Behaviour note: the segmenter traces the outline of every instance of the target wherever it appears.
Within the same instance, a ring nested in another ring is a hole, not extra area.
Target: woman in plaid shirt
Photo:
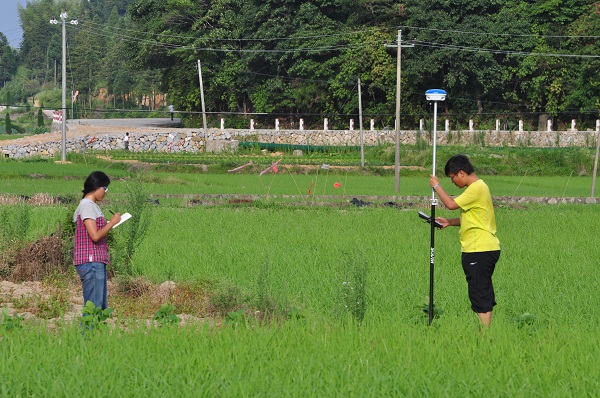
[[[120,213],[114,214],[111,219],[107,222],[97,203],[105,198],[110,182],[109,176],[100,171],[95,171],[88,176],[84,184],[83,197],[73,216],[73,220],[76,224],[74,248],[74,264],[82,283],[84,304],[91,300],[96,307],[107,308],[107,287],[106,264],[110,263],[108,246],[106,237],[113,225],[119,222],[121,218]]]

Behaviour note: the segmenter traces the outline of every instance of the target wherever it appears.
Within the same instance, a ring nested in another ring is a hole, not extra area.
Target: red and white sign
[[[53,114],[53,122],[62,122],[62,111],[54,111]]]

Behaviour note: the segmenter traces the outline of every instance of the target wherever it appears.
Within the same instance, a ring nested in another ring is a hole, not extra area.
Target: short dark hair
[[[472,174],[474,172],[474,168],[469,159],[466,155],[458,154],[451,157],[447,162],[445,166],[445,175],[448,176],[451,174],[456,174],[462,170],[468,175]]]
[[[83,197],[88,194],[96,190],[101,187],[107,187],[110,183],[110,179],[104,172],[100,171],[93,171],[87,178],[84,183]]]

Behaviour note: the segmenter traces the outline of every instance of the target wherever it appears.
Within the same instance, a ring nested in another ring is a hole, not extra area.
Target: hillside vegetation
[[[304,118],[307,128],[329,117],[331,129],[346,125],[349,118],[357,119],[359,108],[358,83],[360,79],[363,116],[376,119],[377,128],[394,125],[396,96],[398,32],[402,31],[402,45],[413,45],[401,51],[401,122],[405,128],[414,128],[431,111],[423,93],[430,88],[444,88],[449,94],[440,111],[453,119],[453,125],[460,130],[472,118],[480,129],[492,128],[496,118],[509,130],[522,118],[526,129],[535,130],[549,118],[557,130],[570,126],[571,119],[577,119],[579,129],[594,128],[598,112],[600,62],[599,55],[600,4],[584,0],[561,2],[546,0],[521,0],[417,1],[283,0],[263,2],[254,0],[227,0],[208,2],[137,0],[80,1],[72,0],[31,0],[19,11],[24,37],[19,50],[11,49],[0,33],[0,104],[25,106],[26,102],[55,109],[60,102],[61,26],[46,23],[66,10],[66,33],[68,45],[67,92],[75,94],[74,117],[144,115],[173,103],[188,126],[200,126],[201,97],[203,93],[211,125],[217,125],[221,114],[227,113],[234,125],[247,126],[249,116],[268,127],[276,116],[287,126]],[[204,87],[200,93],[198,66],[200,62]]]

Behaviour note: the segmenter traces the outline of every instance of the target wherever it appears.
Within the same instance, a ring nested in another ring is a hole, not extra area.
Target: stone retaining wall
[[[482,144],[493,147],[510,146],[543,147],[595,146],[598,133],[594,131],[567,131],[557,132],[535,131],[442,131],[437,133],[437,145],[455,144],[460,145]],[[333,131],[311,130],[302,131],[294,130],[226,130],[226,134],[241,141],[254,141],[268,143],[307,145],[349,146],[360,146],[360,132],[355,130],[337,130]],[[363,141],[365,146],[374,146],[382,144],[393,144],[395,140],[395,131],[389,130],[363,131]],[[425,131],[401,131],[400,138],[400,144],[414,144],[419,140],[431,141],[432,133]],[[215,135],[214,139],[219,139]]]
[[[156,129],[147,132],[141,131],[130,132],[130,151],[180,152],[217,152],[236,149],[239,141],[245,141],[280,144],[323,146],[360,146],[360,132],[355,130],[271,130],[209,129],[206,135],[201,129],[164,129],[160,132],[151,131]],[[462,131],[438,132],[437,139],[438,145],[482,145],[496,147],[510,146],[537,147],[592,147],[596,145],[597,131],[572,131],[558,132],[532,131]],[[68,138],[66,144],[67,152],[80,152],[84,150],[102,151],[124,148],[122,135],[108,132],[102,134],[79,136],[75,133],[75,137]],[[50,157],[61,152],[60,136],[53,140],[45,140],[41,139],[37,142],[0,144],[4,157],[22,158],[32,156]],[[365,146],[375,146],[383,144],[394,144],[395,130],[363,131],[363,141]],[[414,144],[421,139],[431,143],[431,133],[424,131],[402,131],[400,137],[400,144]]]

